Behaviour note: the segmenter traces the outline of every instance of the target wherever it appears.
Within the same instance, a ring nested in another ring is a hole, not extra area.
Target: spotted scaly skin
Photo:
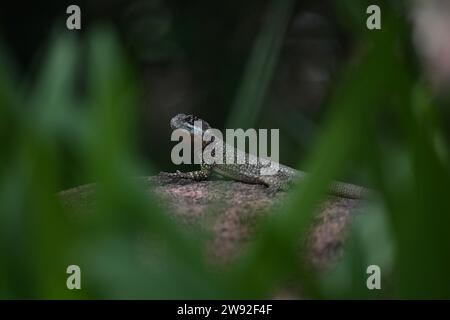
[[[264,162],[255,156],[243,153],[245,160],[243,164],[229,164],[225,162],[226,156],[230,153],[234,157],[239,151],[222,141],[224,160],[222,164],[211,164],[201,163],[201,170],[190,172],[182,172],[178,171],[172,175],[181,178],[191,179],[198,181],[208,179],[213,172],[225,177],[238,181],[257,184],[262,184],[275,191],[288,189],[293,183],[302,179],[308,174],[281,164],[277,164],[278,169],[274,175],[261,175],[261,169],[269,167],[271,163]],[[209,124],[205,121],[193,115],[179,114],[172,118],[170,122],[172,129],[184,129],[188,131],[194,139],[202,139],[202,132],[210,128]],[[372,192],[367,188],[343,182],[333,182],[330,186],[328,191],[330,194],[346,198],[359,199],[364,197]],[[201,123],[201,128],[195,125]],[[203,148],[207,145],[203,144]]]

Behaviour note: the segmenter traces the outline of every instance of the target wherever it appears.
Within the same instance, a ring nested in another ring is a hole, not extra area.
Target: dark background
[[[166,1],[103,1],[87,2],[53,1],[24,3],[16,2],[2,5],[0,25],[6,44],[12,52],[22,74],[31,78],[51,38],[52,30],[65,27],[67,5],[74,4],[81,6],[82,30],[64,32],[74,33],[81,37],[93,26],[100,23],[112,24],[118,33],[138,74],[141,96],[139,106],[139,146],[141,155],[162,170],[174,170],[169,157],[171,147],[169,122],[171,117],[178,113],[193,113],[203,118],[216,128],[223,129],[238,91],[252,47],[260,29],[266,21],[268,2],[264,1]],[[281,161],[294,167],[313,142],[320,124],[326,101],[333,83],[348,55],[351,48],[351,35],[344,33],[337,22],[335,10],[329,1],[303,1],[297,3],[290,15],[285,39],[282,43],[280,57],[264,101],[263,108],[257,118],[256,128],[280,128],[280,143]],[[67,187],[83,181],[67,181]]]

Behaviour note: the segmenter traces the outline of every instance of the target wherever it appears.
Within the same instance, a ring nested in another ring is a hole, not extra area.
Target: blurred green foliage
[[[450,187],[448,144],[439,124],[439,112],[432,97],[408,58],[408,25],[397,6],[384,3],[383,32],[355,32],[357,49],[335,88],[321,135],[302,167],[312,175],[292,193],[275,217],[263,223],[262,232],[244,254],[226,270],[215,268],[204,261],[204,236],[188,234],[174,224],[134,177],[140,175],[147,168],[138,159],[134,144],[136,133],[137,78],[113,31],[105,26],[90,30],[85,37],[77,38],[65,32],[55,32],[35,79],[17,79],[12,58],[3,47],[0,52],[0,298],[268,298],[281,282],[296,280],[308,297],[326,298],[450,298],[450,286],[446,280],[450,264],[450,202],[448,198]],[[348,172],[351,165],[359,165],[367,174],[368,180],[379,192],[366,206],[354,222],[345,254],[336,268],[326,272],[313,272],[299,260],[298,235],[304,236],[311,223],[314,211],[330,180]],[[252,125],[261,111],[261,104],[275,64],[293,1],[281,4],[273,1],[277,9],[262,29],[249,60],[229,121],[243,126]],[[60,205],[56,192],[63,188],[67,170],[81,182],[99,182],[94,212],[73,212]],[[366,287],[366,267],[371,264],[381,265],[383,272],[383,290],[368,291]],[[66,290],[66,267],[71,264],[80,265],[83,275],[82,292]],[[362,30],[360,18],[346,2],[336,6],[349,28]],[[393,125],[389,133],[380,131],[380,123],[387,120]],[[140,248],[147,264],[137,260],[136,247]]]
[[[252,50],[247,67],[238,92],[235,103],[230,111],[227,127],[231,128],[250,127],[254,127],[258,116],[261,112],[262,107],[269,83],[272,78],[281,47],[282,41],[289,21],[289,17],[292,12],[295,1],[291,0],[283,1],[272,0],[268,9],[268,16],[262,29],[259,33]]]

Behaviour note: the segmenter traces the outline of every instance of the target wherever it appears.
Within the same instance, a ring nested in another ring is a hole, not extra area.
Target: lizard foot
[[[209,171],[203,170],[188,172],[182,172],[178,170],[174,173],[160,172],[164,175],[173,178],[183,179],[187,179],[197,181],[201,181],[207,179],[209,175]]]
[[[161,171],[159,174],[162,176],[175,179],[190,179],[192,178],[184,175],[183,174],[183,173],[178,170],[175,172],[167,172]]]

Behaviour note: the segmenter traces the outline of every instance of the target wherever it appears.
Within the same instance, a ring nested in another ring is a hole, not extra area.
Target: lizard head
[[[170,123],[172,130],[181,129],[187,130],[194,142],[198,141],[201,145],[203,150],[211,141],[203,141],[203,133],[207,130],[211,128],[209,124],[205,121],[193,115],[179,114],[171,119]]]
[[[208,129],[210,129],[210,125],[205,121],[193,115],[179,114],[177,115],[171,119],[170,124],[173,130],[174,129],[184,129],[188,131],[192,134],[196,134],[200,133],[200,134],[204,131]]]

